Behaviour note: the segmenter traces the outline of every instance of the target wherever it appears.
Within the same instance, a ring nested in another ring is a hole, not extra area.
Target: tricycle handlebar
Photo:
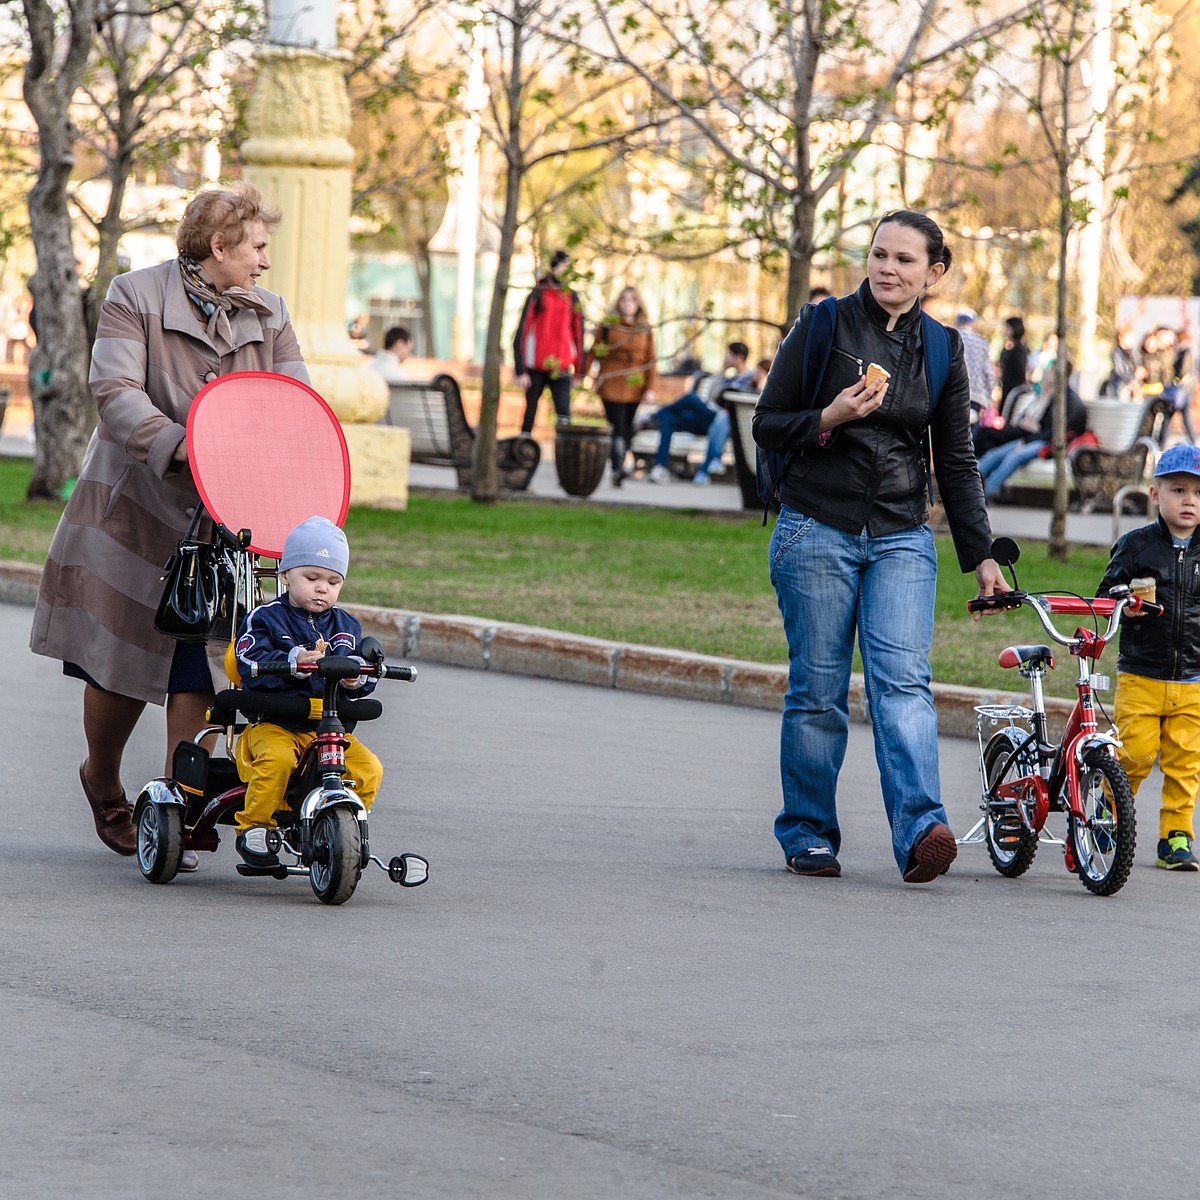
[[[417,671],[415,667],[363,662],[357,658],[335,655],[327,655],[317,662],[297,664],[295,670],[302,674],[315,674],[322,679],[353,679],[362,676],[380,679],[384,678],[413,682],[417,677]],[[293,664],[287,659],[254,662],[250,664],[252,677],[270,676],[289,677],[293,676]]]

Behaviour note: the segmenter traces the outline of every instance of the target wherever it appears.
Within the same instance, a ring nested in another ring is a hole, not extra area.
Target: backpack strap
[[[806,396],[814,400],[820,387],[832,350],[837,320],[837,305],[835,296],[828,296],[814,307],[807,332],[802,367],[802,375]]]
[[[922,310],[921,315],[922,335],[927,383],[930,399],[930,415],[935,410],[948,379],[950,366],[950,341],[948,332],[944,326]],[[929,430],[926,437],[926,462],[927,492],[930,504],[934,503],[932,476],[932,436]]]
[[[944,326],[922,310],[921,314],[923,347],[928,388],[931,401],[931,412],[936,408],[949,376],[951,352],[949,334]]]

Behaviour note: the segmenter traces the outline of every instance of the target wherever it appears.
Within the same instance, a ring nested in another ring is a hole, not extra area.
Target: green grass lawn
[[[769,533],[754,514],[719,514],[522,500],[485,507],[457,495],[413,495],[405,513],[352,508],[345,525],[351,548],[351,565],[344,600],[444,614],[472,615],[612,639],[770,663],[786,662],[781,623],[765,565]],[[996,655],[1006,643],[1044,640],[1032,613],[1018,612],[975,622],[966,614],[965,601],[975,594],[974,577],[961,575],[948,537],[938,537],[940,567],[934,647],[931,656],[935,678],[942,682],[1015,689],[1020,680],[996,666]],[[28,460],[0,460],[0,558],[41,562],[59,517],[59,506],[27,506],[23,498],[32,467]],[[1026,543],[1018,570],[1022,587],[1090,593],[1103,574],[1107,555],[1091,548],[1074,550],[1067,565],[1048,561],[1043,543]],[[1070,696],[1074,674],[1068,661],[1052,681],[1051,694]]]

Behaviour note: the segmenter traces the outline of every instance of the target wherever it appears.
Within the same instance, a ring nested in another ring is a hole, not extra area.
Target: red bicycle
[[[1049,741],[1042,681],[1055,662],[1048,645],[1009,645],[999,655],[999,666],[1016,669],[1029,682],[1031,705],[977,705],[983,816],[959,844],[986,844],[994,868],[1003,876],[1016,879],[1030,868],[1040,840],[1063,846],[1065,864],[1094,895],[1113,895],[1126,883],[1137,843],[1134,800],[1128,779],[1118,760],[1119,734],[1115,726],[1102,734],[1097,727],[1095,692],[1111,688],[1109,678],[1094,673],[1095,663],[1118,632],[1124,613],[1162,613],[1162,608],[1118,586],[1106,599],[1020,591],[1014,568],[1020,549],[1012,539],[1000,538],[992,546],[992,557],[1010,572],[1014,591],[968,601],[969,612],[1032,608],[1049,637],[1078,660],[1077,698],[1058,742]],[[1049,618],[1055,614],[1108,619],[1104,632],[1079,626],[1069,637],[1058,630]],[[1050,812],[1066,813],[1066,838],[1058,839],[1044,829]]]

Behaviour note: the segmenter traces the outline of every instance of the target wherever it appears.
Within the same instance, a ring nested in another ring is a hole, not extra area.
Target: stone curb
[[[347,603],[344,607],[361,621],[365,633],[377,637],[388,654],[408,659],[614,688],[622,690],[781,711],[787,682],[787,667],[736,660],[611,641],[468,616],[430,614]],[[976,706],[1021,704],[1028,698],[1021,694],[933,683],[941,736],[976,737]],[[0,602],[33,606],[41,570],[33,564],[0,560]],[[870,722],[862,675],[852,675],[849,702],[852,720]],[[1047,710],[1052,719],[1064,720],[1072,705],[1067,700],[1047,699]]]

